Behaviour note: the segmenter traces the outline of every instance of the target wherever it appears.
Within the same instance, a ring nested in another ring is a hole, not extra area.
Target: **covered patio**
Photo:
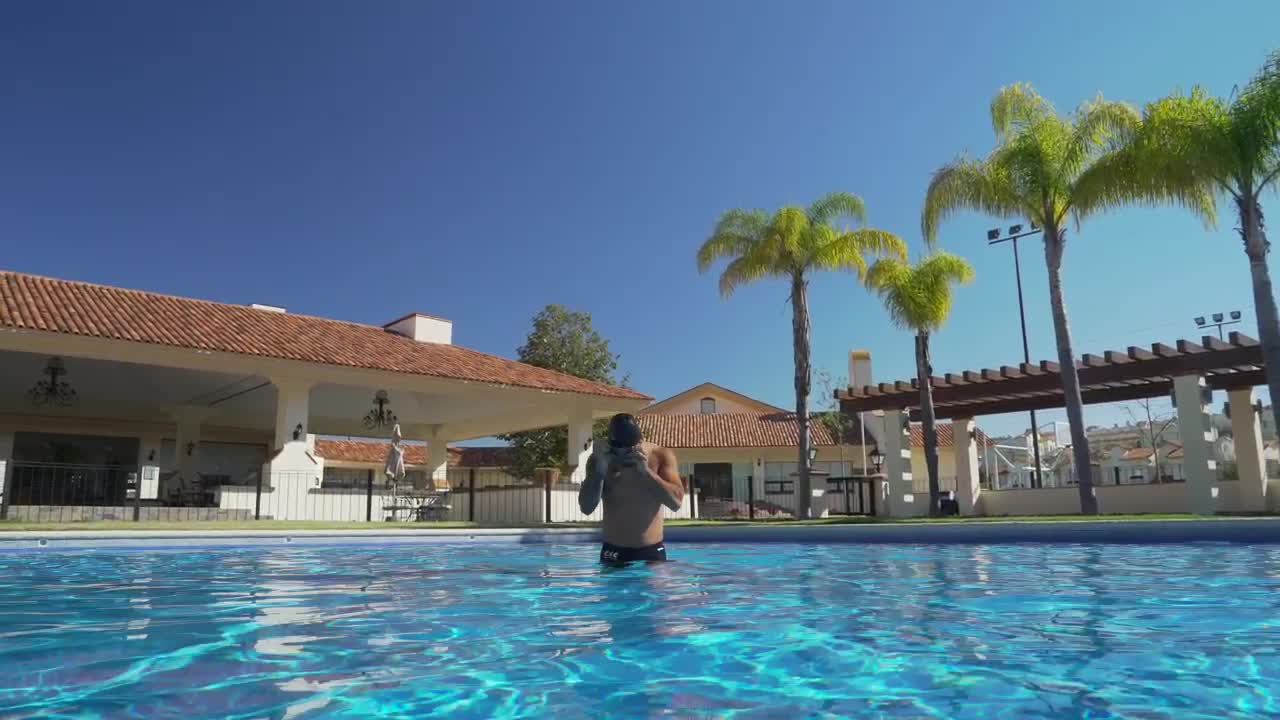
[[[293,314],[276,307],[225,304],[7,272],[0,275],[0,474],[3,478],[0,516],[15,518],[101,519],[129,513],[126,501],[137,500],[148,519],[372,519],[362,490],[322,488],[323,460],[313,452],[315,436],[387,437],[397,421],[408,440],[426,442],[430,477],[444,482],[448,468],[447,443],[514,431],[569,425],[568,465],[576,468],[589,448],[593,419],[641,408],[649,399],[636,391],[593,382],[453,345],[449,321],[414,313],[380,327]]]
[[[1085,404],[1092,404],[1172,396],[1183,443],[1185,482],[1167,485],[1109,487],[1094,483],[1102,512],[1188,512],[1208,515],[1217,512],[1263,512],[1275,509],[1276,487],[1268,488],[1259,418],[1262,404],[1253,402],[1252,387],[1265,384],[1262,354],[1257,340],[1235,332],[1226,341],[1206,335],[1199,343],[1180,339],[1172,347],[1161,343],[1083,356],[1076,364]],[[950,421],[953,429],[958,499],[962,515],[1006,515],[1078,512],[1075,488],[985,491],[980,488],[974,420],[977,416],[1064,407],[1059,365],[1050,361],[944,374],[930,378],[937,419]],[[900,517],[925,514],[928,505],[913,496],[910,468],[909,421],[919,414],[919,391],[916,379],[846,388],[835,393],[845,414],[880,410],[884,419],[886,494],[888,513]],[[1219,483],[1212,451],[1211,401],[1214,389],[1227,392],[1239,480]]]

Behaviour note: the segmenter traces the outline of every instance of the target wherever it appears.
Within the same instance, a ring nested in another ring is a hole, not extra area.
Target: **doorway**
[[[733,500],[733,490],[732,463],[696,463],[694,467],[694,477],[700,490],[701,498],[705,500]]]

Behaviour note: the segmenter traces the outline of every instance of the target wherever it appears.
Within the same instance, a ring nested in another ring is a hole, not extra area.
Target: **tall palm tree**
[[[792,311],[795,398],[798,429],[798,517],[809,517],[812,497],[809,461],[810,444],[808,398],[811,390],[810,325],[807,291],[810,274],[822,270],[845,270],[854,272],[862,280],[867,270],[867,256],[895,255],[906,258],[906,246],[902,239],[890,232],[866,227],[851,229],[836,225],[843,220],[865,224],[865,204],[859,196],[845,192],[832,192],[806,207],[786,206],[772,213],[759,209],[734,209],[725,212],[696,254],[699,272],[706,272],[721,258],[729,261],[719,277],[720,295],[728,298],[739,286],[770,277],[789,280]]]
[[[1086,216],[1123,202],[1178,202],[1203,211],[1203,200],[1194,194],[1140,191],[1123,168],[1095,166],[1100,157],[1131,140],[1140,124],[1138,111],[1127,104],[1096,98],[1083,104],[1071,114],[1062,115],[1029,84],[1019,83],[1002,88],[992,100],[990,112],[998,146],[982,161],[962,157],[938,169],[929,183],[922,215],[922,228],[926,241],[934,242],[941,221],[958,210],[969,209],[1008,219],[1028,218],[1042,228],[1054,329],[1082,513],[1097,514],[1097,504],[1092,491],[1089,450],[1083,418],[1083,404],[1062,288],[1061,267],[1069,214],[1077,226]]]
[[[1273,412],[1280,421],[1280,321],[1267,262],[1269,250],[1260,198],[1266,189],[1280,187],[1280,51],[1275,51],[1245,87],[1226,99],[1213,97],[1198,86],[1188,94],[1176,93],[1145,105],[1140,129],[1133,141],[1105,158],[1098,166],[1110,175],[1129,175],[1133,192],[1160,197],[1178,195],[1212,200],[1216,196],[1231,197],[1239,223],[1238,229],[1250,270],[1258,327]],[[1099,204],[1116,203],[1116,199],[1100,187],[1095,202]]]
[[[941,515],[936,426],[930,378],[932,374],[929,356],[930,336],[945,323],[951,308],[953,283],[966,284],[974,278],[972,265],[959,256],[940,251],[926,256],[915,264],[894,258],[879,259],[868,271],[864,281],[866,286],[879,294],[892,321],[898,326],[915,332],[915,352],[925,456],[930,494],[929,516]]]

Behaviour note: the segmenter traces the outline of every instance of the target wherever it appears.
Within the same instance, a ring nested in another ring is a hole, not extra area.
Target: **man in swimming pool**
[[[662,507],[678,510],[682,504],[685,492],[674,453],[668,449],[644,440],[635,418],[628,414],[618,414],[610,420],[607,442],[597,442],[587,463],[586,475],[579,494],[580,510],[589,515],[603,501],[603,526],[604,542],[600,556],[601,563],[622,564],[637,561],[665,561],[666,557],[663,535]]]

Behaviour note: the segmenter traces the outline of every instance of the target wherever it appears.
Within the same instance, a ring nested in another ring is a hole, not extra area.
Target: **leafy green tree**
[[[729,261],[719,276],[720,295],[728,298],[739,286],[767,278],[781,278],[789,281],[792,310],[794,373],[798,434],[798,516],[809,517],[812,494],[808,453],[810,446],[808,399],[811,389],[810,344],[810,321],[807,293],[810,274],[823,270],[845,270],[855,272],[861,280],[867,269],[867,257],[889,254],[906,257],[906,244],[893,233],[866,227],[850,229],[837,226],[841,220],[865,223],[865,205],[859,196],[845,192],[832,192],[807,207],[787,206],[772,213],[759,209],[734,209],[725,212],[697,253],[698,271],[705,272],[721,259]]]
[[[533,318],[533,327],[524,344],[517,351],[518,359],[528,364],[562,372],[586,379],[611,384],[626,384],[626,377],[617,380],[618,356],[611,352],[608,341],[593,328],[589,313],[572,311],[558,304],[549,304]],[[567,454],[567,426],[498,436],[512,446],[514,458],[508,472],[518,478],[531,478],[537,469],[565,467]],[[595,434],[603,434],[599,423]]]
[[[930,378],[932,374],[929,350],[930,336],[941,328],[949,314],[952,302],[952,284],[970,282],[975,275],[972,266],[962,257],[939,251],[925,257],[915,264],[892,258],[881,259],[871,266],[865,277],[866,286],[879,294],[890,317],[895,325],[915,332],[915,355],[920,396],[922,427],[930,496],[929,515],[941,515],[936,423]]]
[[[1096,98],[1085,103],[1072,113],[1063,116],[1029,84],[1019,83],[1002,88],[991,102],[990,110],[997,146],[982,161],[963,156],[936,171],[929,184],[922,213],[922,231],[927,242],[935,242],[941,221],[959,210],[974,210],[1007,219],[1028,218],[1042,229],[1055,338],[1082,512],[1096,515],[1097,503],[1093,493],[1082,400],[1062,286],[1061,269],[1069,216],[1077,226],[1088,216],[1119,204],[1134,202],[1178,202],[1203,212],[1206,204],[1196,194],[1145,192],[1136,186],[1126,169],[1097,163],[1104,155],[1130,141],[1139,126],[1139,112],[1127,104]]]
[[[1265,233],[1265,221],[1260,201],[1264,192],[1280,183],[1280,51],[1274,51],[1248,84],[1228,98],[1214,97],[1198,86],[1188,94],[1175,93],[1145,105],[1140,129],[1134,140],[1102,160],[1107,175],[1128,176],[1131,187],[1097,193],[1097,204],[1121,204],[1134,194],[1155,199],[1174,197],[1193,203],[1211,205],[1216,197],[1229,197],[1234,204],[1239,234],[1249,266],[1268,389],[1273,399],[1280,398],[1280,321],[1267,262],[1270,246]],[[1272,410],[1280,422],[1280,403],[1273,403]],[[1212,212],[1206,212],[1206,220],[1213,221]]]

